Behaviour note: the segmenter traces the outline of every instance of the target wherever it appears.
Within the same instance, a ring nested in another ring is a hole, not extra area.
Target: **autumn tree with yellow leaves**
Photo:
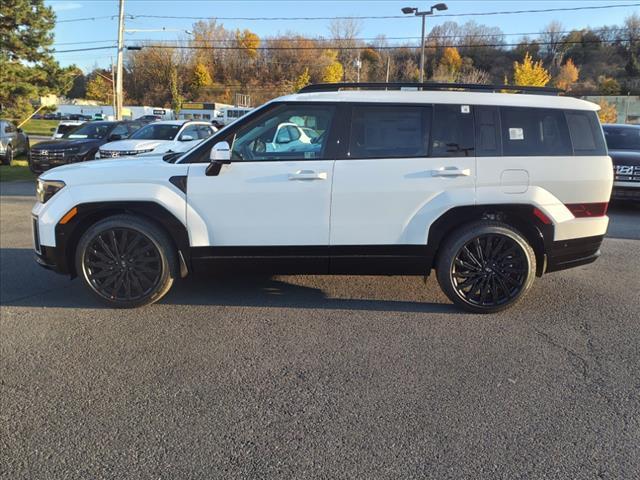
[[[547,85],[551,79],[551,75],[544,67],[541,60],[534,62],[532,58],[528,52],[526,52],[522,62],[514,62],[513,68],[514,84],[520,86],[538,86],[543,87]]]
[[[570,91],[572,86],[572,85],[576,83],[579,77],[579,68],[575,66],[573,60],[569,58],[566,63],[562,65],[555,80],[555,85],[556,87],[566,91]]]
[[[617,110],[614,104],[610,103],[603,99],[598,102],[600,109],[597,113],[601,123],[617,123]]]

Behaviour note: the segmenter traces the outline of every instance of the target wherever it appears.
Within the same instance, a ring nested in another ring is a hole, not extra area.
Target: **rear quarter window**
[[[601,127],[596,112],[588,111],[565,111],[565,114],[571,138],[575,155],[606,155],[606,146]]]
[[[503,150],[504,156],[569,156],[573,154],[567,123],[563,111],[558,109],[529,108],[515,107],[501,107],[501,123]]]

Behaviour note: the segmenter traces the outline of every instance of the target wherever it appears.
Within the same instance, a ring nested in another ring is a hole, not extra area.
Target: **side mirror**
[[[51,128],[50,131],[52,133],[54,133],[56,130],[56,128]]]
[[[111,141],[117,141],[122,139],[122,135],[118,134],[113,134],[109,136],[108,140]]]
[[[210,163],[205,172],[207,176],[217,176],[221,170],[223,164],[230,164],[231,153],[229,144],[225,141],[215,143],[211,150],[210,155]]]
[[[190,135],[182,135],[179,140],[185,142],[194,140],[194,137]]]

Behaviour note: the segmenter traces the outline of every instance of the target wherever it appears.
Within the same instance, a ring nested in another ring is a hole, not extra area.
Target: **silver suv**
[[[0,163],[9,165],[13,159],[15,155],[23,153],[28,153],[29,149],[29,138],[20,128],[16,128],[14,124],[6,120],[0,120]]]

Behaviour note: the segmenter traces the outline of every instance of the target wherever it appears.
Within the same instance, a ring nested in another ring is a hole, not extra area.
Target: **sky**
[[[624,18],[635,12],[640,13],[640,0],[584,0],[576,1],[556,0],[552,1],[504,0],[447,0],[448,10],[427,18],[427,31],[436,25],[452,20],[462,23],[471,20],[490,26],[497,26],[505,33],[539,32],[552,20],[559,20],[567,30],[624,23]],[[426,9],[434,3],[414,0],[299,0],[295,1],[223,0],[125,0],[126,15],[186,16],[193,17],[286,17],[383,16],[401,15],[400,8],[408,6]],[[116,44],[118,23],[118,0],[44,0],[57,14],[54,47],[57,51],[110,46]],[[329,20],[247,20],[219,20],[228,29],[250,29],[261,37],[279,34],[298,33],[310,36],[329,36]],[[133,45],[142,40],[173,40],[185,37],[195,19],[127,18],[125,30],[166,30],[153,32],[126,32],[124,45]],[[360,20],[361,30],[359,37],[368,38],[383,34],[389,37],[417,37],[415,43],[419,45],[420,23],[418,18],[408,16],[404,18]],[[95,66],[107,67],[116,53],[115,47],[102,50],[55,53],[62,66],[76,64],[87,72]],[[576,11],[451,17],[445,15],[553,8],[570,8],[601,5],[624,5],[623,7]],[[518,36],[507,37],[509,41],[517,41]]]

